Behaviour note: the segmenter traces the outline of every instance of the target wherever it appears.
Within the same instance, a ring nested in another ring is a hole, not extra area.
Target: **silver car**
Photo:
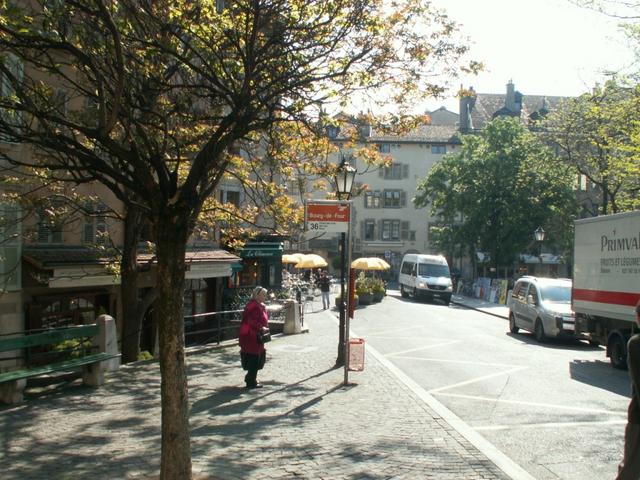
[[[520,328],[534,333],[536,340],[542,342],[548,337],[564,337],[575,338],[575,315],[571,308],[571,297],[572,281],[567,279],[557,279],[526,276],[517,280],[509,300],[509,319],[510,331],[515,334]]]

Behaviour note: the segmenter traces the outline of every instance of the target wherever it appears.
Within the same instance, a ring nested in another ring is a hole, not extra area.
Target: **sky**
[[[604,70],[620,71],[631,67],[633,55],[624,36],[617,27],[618,20],[575,6],[567,0],[432,0],[433,4],[445,10],[460,26],[461,33],[470,38],[471,58],[482,61],[486,66],[486,71],[475,77],[466,77],[453,83],[456,91],[462,84],[466,88],[473,87],[477,93],[505,93],[508,81],[512,80],[516,89],[525,95],[575,96],[590,90],[597,82],[602,83]],[[458,99],[450,98],[445,100],[430,100],[425,104],[428,111],[444,106],[458,113]]]

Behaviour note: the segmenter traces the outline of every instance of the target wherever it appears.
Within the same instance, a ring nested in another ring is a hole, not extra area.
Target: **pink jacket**
[[[261,304],[256,300],[252,298],[246,306],[244,310],[239,332],[239,342],[241,351],[249,354],[258,355],[265,351],[265,346],[257,342],[257,335],[262,327],[268,327],[268,316],[265,305]]]

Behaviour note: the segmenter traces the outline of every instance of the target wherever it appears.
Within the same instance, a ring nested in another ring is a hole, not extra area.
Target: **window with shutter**
[[[234,190],[224,189],[220,191],[221,197],[221,203],[229,203],[233,205],[238,208],[240,207],[241,195],[239,190]]]
[[[392,223],[391,240],[396,240],[400,239],[400,221],[395,221],[395,219]]]
[[[105,214],[107,210],[106,205],[101,202],[87,202],[84,207],[86,213],[85,215],[83,233],[83,242],[87,244],[98,245],[103,245],[107,243],[107,234],[108,234]]]
[[[364,240],[370,241],[375,240],[375,220],[370,219],[366,219],[363,223],[364,228],[363,235]]]
[[[365,194],[364,204],[365,202],[365,208],[380,208],[380,192],[378,191],[368,191]]]
[[[51,201],[51,205],[48,209],[44,207],[40,207],[38,211],[37,240],[38,243],[62,243],[62,226],[59,219],[55,217],[60,214],[58,210],[63,207],[63,201],[55,199]]]
[[[382,232],[381,236],[382,240],[390,240],[391,236],[391,221],[386,220],[382,222]]]
[[[402,221],[401,224],[401,239],[404,240],[408,240],[409,238],[409,230],[410,222],[408,221]]]
[[[401,222],[398,220],[382,220],[382,240],[399,240],[400,236]]]
[[[380,172],[380,176],[385,178],[387,180],[398,180],[403,178],[403,174],[405,167],[408,167],[408,165],[400,163],[394,163],[390,166],[386,167],[381,167]]]
[[[400,208],[402,205],[402,190],[385,190],[383,197],[383,204],[384,208]]]

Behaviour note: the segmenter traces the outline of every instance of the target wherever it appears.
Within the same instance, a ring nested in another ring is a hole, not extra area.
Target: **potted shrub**
[[[382,300],[386,294],[385,286],[382,279],[373,279],[372,284],[373,301],[378,302]]]
[[[364,274],[360,274],[360,276],[356,279],[356,283],[355,287],[357,296],[358,295],[360,304],[365,305],[371,304],[373,301],[373,291],[371,285],[370,279],[365,278]]]

